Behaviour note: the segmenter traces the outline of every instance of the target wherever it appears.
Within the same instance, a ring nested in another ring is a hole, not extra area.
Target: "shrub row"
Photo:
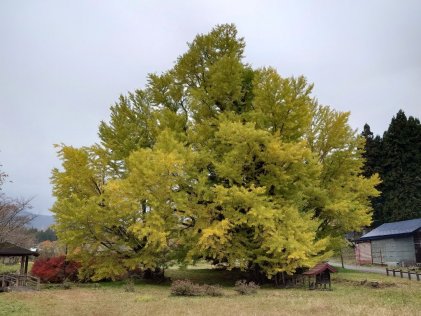
[[[206,284],[202,285],[196,284],[188,280],[175,280],[171,285],[171,295],[182,296],[223,296],[223,291],[219,285],[208,285]]]
[[[218,285],[208,285],[206,284],[202,285],[196,284],[188,280],[175,280],[171,285],[171,294],[178,296],[205,296],[203,295],[212,296],[223,296],[222,288]],[[260,286],[253,282],[247,282],[244,280],[240,280],[235,283],[234,290],[241,295],[246,295],[255,294]]]
[[[260,287],[260,286],[253,282],[251,282],[247,283],[246,280],[240,280],[235,283],[235,285],[234,290],[240,294],[240,295],[244,295],[255,294]]]
[[[33,275],[40,278],[41,282],[48,283],[61,283],[66,280],[71,281],[78,281],[78,271],[80,264],[76,262],[72,261],[68,261],[65,256],[58,256],[60,257],[45,258],[41,258],[35,261],[32,268],[31,273]]]

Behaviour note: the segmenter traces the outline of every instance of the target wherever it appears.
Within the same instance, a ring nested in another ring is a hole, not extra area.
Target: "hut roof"
[[[325,271],[326,270],[328,270],[333,273],[338,272],[332,266],[327,263],[320,263],[315,266],[302,274],[306,275],[310,275],[311,276],[319,274]]]
[[[362,236],[359,240],[360,241],[388,238],[401,236],[402,237],[409,235],[421,228],[421,218],[417,218],[419,219],[414,219],[410,220],[394,222],[390,223],[386,223],[380,226],[366,234]]]
[[[0,256],[26,256],[30,255],[39,256],[39,253],[18,246],[8,242],[3,242],[1,243],[0,244]]]

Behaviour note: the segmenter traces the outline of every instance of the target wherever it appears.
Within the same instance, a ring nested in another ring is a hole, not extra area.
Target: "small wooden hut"
[[[37,252],[29,250],[7,242],[2,242],[0,245],[0,257],[20,257],[20,270],[19,274],[8,273],[4,274],[0,274],[0,292],[5,291],[11,288],[14,289],[31,287],[38,290],[40,286],[40,280],[39,278],[28,275],[28,266],[29,256],[40,256]]]
[[[329,285],[329,290],[331,290],[331,278],[330,273],[336,273],[337,271],[332,266],[327,263],[320,263],[302,274],[308,277],[308,281],[309,289],[327,289],[327,285]]]
[[[28,268],[29,255],[30,256],[39,256],[39,253],[20,247],[8,242],[2,242],[4,243],[0,243],[0,257],[19,257],[21,258],[20,263],[20,274],[27,274]]]
[[[397,265],[397,264],[409,266],[421,264],[421,218],[410,220],[386,223],[378,227],[356,240],[356,259],[359,264],[380,264]]]

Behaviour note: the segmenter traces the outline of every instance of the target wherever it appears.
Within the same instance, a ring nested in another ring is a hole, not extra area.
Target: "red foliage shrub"
[[[59,257],[45,258],[41,258],[35,261],[33,265],[31,270],[31,274],[40,278],[42,282],[55,283],[60,283],[66,280],[75,281],[78,279],[77,276],[80,265],[79,263],[72,261],[68,261],[65,256],[57,256]]]

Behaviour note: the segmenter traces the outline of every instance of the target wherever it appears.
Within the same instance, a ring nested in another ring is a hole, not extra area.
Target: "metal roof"
[[[39,256],[39,253],[20,247],[8,242],[2,242],[4,243],[0,243],[0,256],[26,256],[30,255]]]
[[[388,223],[382,225],[362,236],[359,240],[363,240],[380,239],[388,237],[409,235],[421,228],[421,218],[417,218],[419,219],[415,219],[403,221]]]
[[[327,263],[320,263],[318,264],[309,270],[303,273],[305,275],[309,275],[311,276],[319,274],[325,271],[326,270],[328,270],[333,273],[337,272],[336,269]]]

